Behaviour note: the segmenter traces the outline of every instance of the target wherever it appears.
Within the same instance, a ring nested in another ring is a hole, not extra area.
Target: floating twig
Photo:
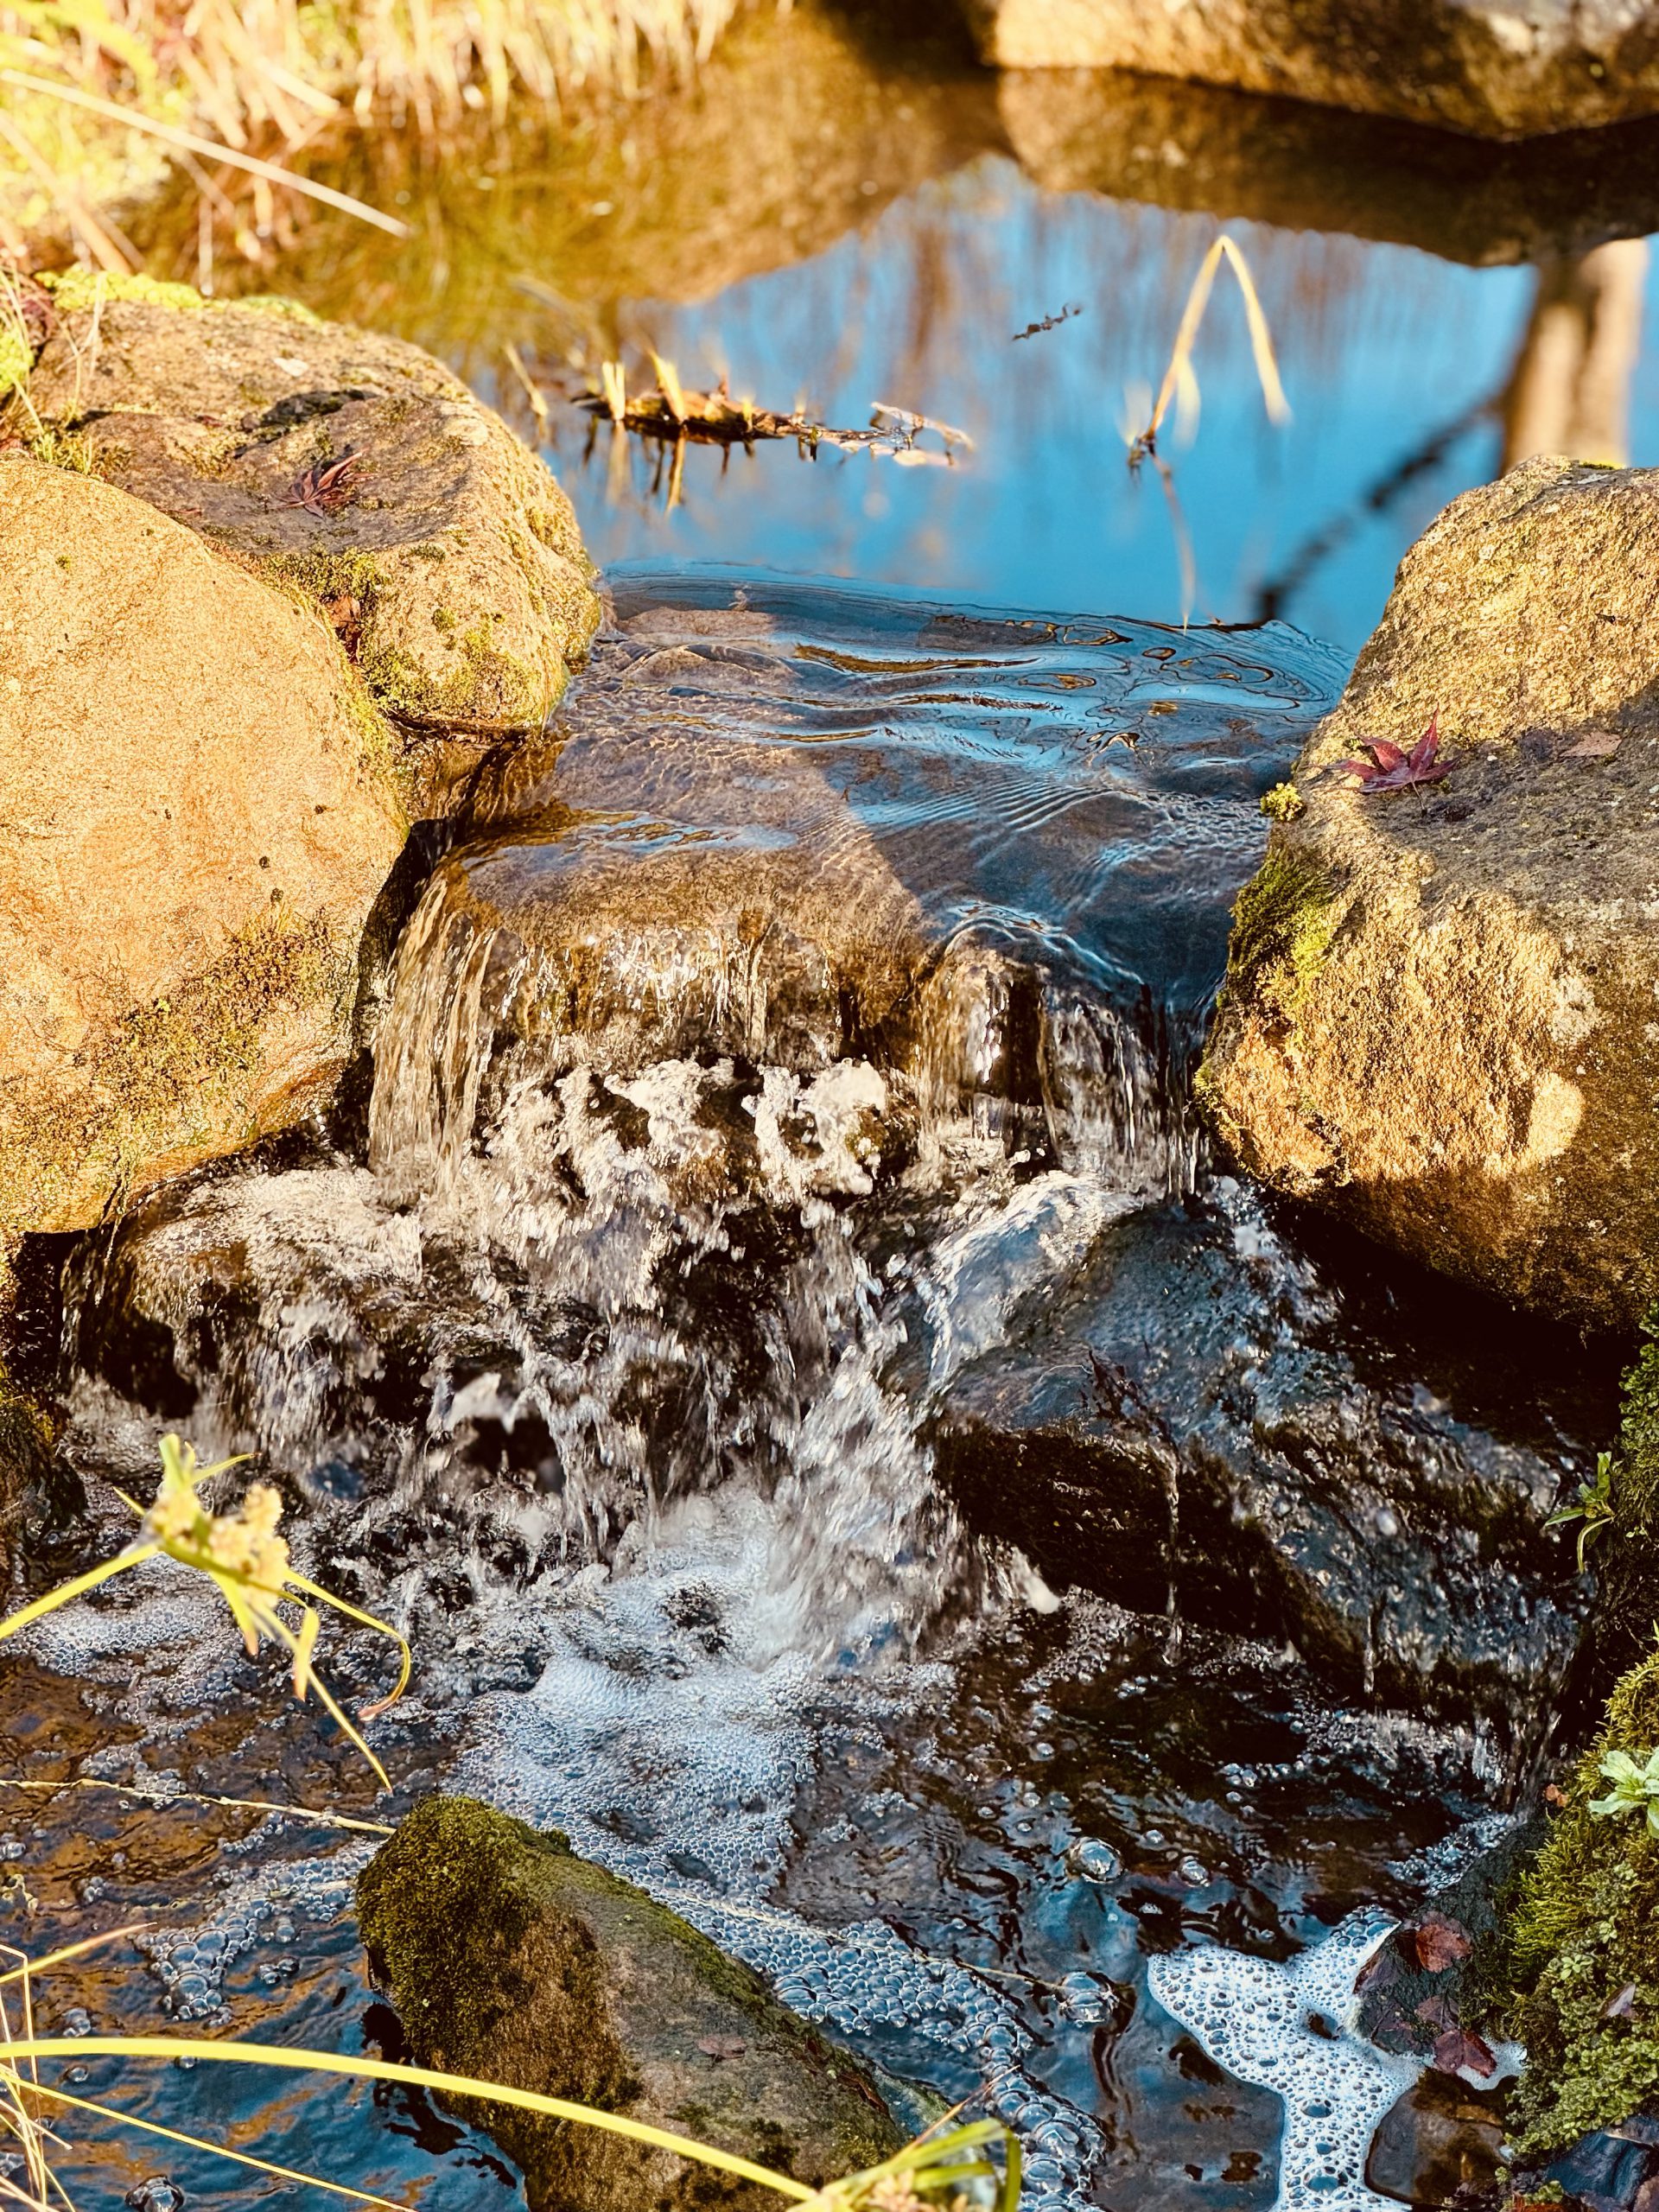
[[[1050,331],[1082,315],[1084,311],[1083,304],[1069,302],[1064,305],[1058,315],[1046,315],[1039,321],[1031,322],[1025,328],[1012,334],[1012,342],[1018,342]]]

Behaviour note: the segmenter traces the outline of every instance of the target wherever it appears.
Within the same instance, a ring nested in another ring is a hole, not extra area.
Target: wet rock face
[[[0,1236],[90,1225],[116,1194],[231,1149],[295,1118],[338,1073],[349,1051],[361,935],[403,841],[404,824],[385,786],[391,736],[369,706],[325,624],[145,504],[97,480],[14,456],[0,463],[0,817],[13,833],[0,841]]]
[[[446,368],[416,347],[274,306],[213,305],[184,288],[135,283],[97,301],[81,277],[59,280],[53,327],[30,380],[31,400],[45,419],[85,436],[102,474],[227,550],[307,593],[323,607],[381,705],[416,729],[489,734],[540,727],[592,631],[597,610],[569,502],[542,463]]]
[[[1131,0],[963,0],[983,59],[1005,67],[1123,68],[1288,96],[1499,138],[1521,137],[1627,119],[1659,109],[1659,12],[1618,0],[1535,0],[1522,12],[1497,0],[1428,0],[1410,8],[1389,0],[1206,0],[1206,4],[1147,7]]]
[[[1193,882],[1239,881],[1260,828],[1249,804],[1331,672],[1299,639],[1270,632],[1238,647],[1132,626],[974,616],[817,588],[691,587],[639,578],[619,601],[574,707],[547,740],[486,762],[403,945],[376,1080],[373,1154],[378,1166],[464,1147],[530,1080],[558,1084],[580,1065],[614,1085],[668,1058],[768,1063],[810,1084],[850,1060],[876,1071],[898,1124],[888,1164],[913,1149],[911,1123],[950,1124],[1136,1187],[1180,1185],[1192,1172],[1194,1132],[1185,1096],[1185,1039],[1212,986],[1216,907],[1195,915]]]
[[[1230,965],[1203,1077],[1219,1128],[1253,1173],[1340,1210],[1380,1240],[1503,1298],[1596,1326],[1633,1324],[1659,1292],[1659,803],[1653,785],[1659,734],[1652,685],[1659,626],[1649,582],[1659,558],[1659,476],[1536,461],[1455,500],[1407,556],[1382,625],[1360,657],[1342,705],[1318,730],[1295,771],[1306,811],[1274,830],[1267,862],[1236,906]],[[1437,715],[1449,774],[1425,789],[1373,796],[1336,766],[1378,738],[1408,747]]]
[[[410,1815],[359,1879],[359,1917],[370,1958],[388,1983],[417,2062],[589,2104],[694,2137],[817,2186],[872,2165],[904,2140],[863,2068],[773,1998],[762,1980],[640,1890],[571,1853],[561,1835],[538,1833],[471,1799],[429,1797]],[[773,2192],[615,2136],[481,2104],[474,2111],[523,2170],[531,2212],[632,2212],[638,2205],[769,2207]]]
[[[1433,1372],[1416,1373],[1389,1354],[1385,1300],[1370,1314],[1334,1298],[1307,1256],[1262,1218],[1245,1193],[1223,1186],[1206,1201],[1137,1215],[1109,1229],[1090,1270],[1065,1298],[1013,1325],[1006,1345],[964,1364],[943,1395],[931,1431],[940,1478],[973,1523],[1011,1535],[1059,1589],[1081,1585],[1133,1607],[1293,1646],[1335,1694],[1467,1719],[1480,1715],[1524,1738],[1570,1664],[1579,1626],[1570,1558],[1542,1529],[1566,1456],[1548,1421],[1518,1433],[1494,1389],[1470,1386],[1486,1358],[1477,1342],[1446,1344]],[[1160,1310],[1180,1321],[1148,1329],[1145,1316]]]
[[[1373,2140],[1364,2175],[1368,2186],[1377,2193],[1417,2207],[1451,2206],[1491,2188],[1503,2158],[1504,2134],[1501,2106],[1488,2094],[1472,2090],[1456,2078],[1428,2071],[1384,2117]]]

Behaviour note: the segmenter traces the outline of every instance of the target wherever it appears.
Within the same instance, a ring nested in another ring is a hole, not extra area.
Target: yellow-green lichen
[[[1260,803],[1261,812],[1270,821],[1286,823],[1298,820],[1306,810],[1306,804],[1293,781],[1282,781],[1270,788],[1263,796]]]
[[[42,273],[38,281],[51,292],[59,312],[67,315],[91,309],[101,300],[160,306],[182,311],[198,311],[210,305],[200,292],[185,283],[157,279],[144,274],[121,276],[76,267],[60,271]]]
[[[252,293],[239,296],[232,304],[257,312],[312,326],[320,326],[324,319],[302,302],[288,296],[272,293]]]
[[[1249,991],[1272,1014],[1287,1023],[1294,1021],[1307,989],[1326,953],[1338,918],[1332,889],[1318,869],[1296,855],[1274,849],[1241,892],[1234,906],[1228,969],[1228,990]]]
[[[373,695],[393,716],[418,727],[468,725],[505,728],[534,728],[543,720],[550,702],[546,671],[497,645],[485,620],[474,622],[458,639],[451,633],[445,639],[458,658],[442,677],[435,677],[395,639],[367,632],[360,643],[357,665]]]

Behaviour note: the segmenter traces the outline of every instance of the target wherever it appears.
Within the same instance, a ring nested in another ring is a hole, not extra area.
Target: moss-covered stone
[[[1653,680],[1659,613],[1645,582],[1659,549],[1659,474],[1535,460],[1454,500],[1405,556],[1389,605],[1339,702],[1303,750],[1294,779],[1306,811],[1274,827],[1268,867],[1242,903],[1240,939],[1208,1051],[1215,1116],[1249,1171],[1287,1192],[1328,1204],[1380,1242],[1506,1300],[1597,1328],[1634,1326],[1659,1292],[1659,918],[1651,896],[1659,845],[1654,766],[1659,715]],[[1344,769],[1373,743],[1411,747],[1433,723],[1440,734],[1440,779],[1427,789],[1382,790]],[[1261,968],[1252,966],[1250,921],[1297,905],[1292,863],[1337,888],[1328,937],[1305,915]]]
[[[1562,2148],[1590,2129],[1616,2126],[1659,2099],[1659,1842],[1641,1808],[1597,1815],[1590,1805],[1609,1793],[1601,1764],[1610,1752],[1624,1752],[1643,1764],[1659,1745],[1659,1654],[1651,1654],[1621,1678],[1608,1704],[1605,1729],[1571,1777],[1546,1844],[1522,1887],[1510,1929],[1510,2029],[1527,2046],[1528,2058],[1515,2113],[1516,2143],[1524,2156],[1539,2157]]]
[[[540,728],[595,627],[598,604],[569,503],[541,461],[442,365],[418,350],[274,303],[205,303],[188,288],[135,279],[103,292],[79,271],[54,280],[58,321],[31,372],[30,402],[52,433],[84,437],[99,472],[196,531],[222,550],[306,591],[334,623],[381,708],[416,730],[496,736]],[[322,480],[349,454],[349,474]]]
[[[816,2185],[880,2161],[903,2139],[865,2071],[772,1997],[760,1980],[645,1893],[573,1854],[562,1834],[542,1834],[473,1799],[433,1796],[410,1815],[360,1877],[357,1898],[363,1937],[377,1972],[390,1986],[412,2050],[421,2063],[626,2113],[710,2143]],[[467,2108],[524,2169],[531,2212],[638,2212],[638,2208],[772,2207],[771,2192],[613,2135],[495,2106]]]

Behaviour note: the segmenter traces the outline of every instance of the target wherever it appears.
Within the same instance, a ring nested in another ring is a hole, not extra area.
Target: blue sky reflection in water
[[[584,464],[585,419],[557,407],[553,453],[598,560],[714,560],[891,582],[998,604],[1179,620],[1184,591],[1172,514],[1155,473],[1128,474],[1121,424],[1136,387],[1142,421],[1192,279],[1220,221],[1078,193],[1046,193],[1006,159],[988,155],[955,176],[925,185],[812,259],[743,282],[697,305],[628,307],[624,327],[637,347],[653,342],[691,385],[728,372],[734,392],[784,410],[802,397],[833,424],[862,426],[874,400],[905,405],[963,428],[977,448],[962,467],[896,469],[890,461],[825,451],[808,467],[788,445],[733,454],[690,449],[678,507],[667,513],[649,448],[636,447],[620,485],[603,429]],[[1270,321],[1294,418],[1281,430],[1266,422],[1236,287],[1220,276],[1195,359],[1204,400],[1196,438],[1163,440],[1196,563],[1195,621],[1255,620],[1269,594],[1285,619],[1353,652],[1376,622],[1401,554],[1448,498],[1497,472],[1502,446],[1497,410],[1523,336],[1537,279],[1528,267],[1469,269],[1408,247],[1235,221]],[[1649,278],[1643,350],[1630,386],[1631,459],[1659,461],[1659,370]],[[1058,327],[1017,343],[1011,334],[1072,302],[1084,311]]]

